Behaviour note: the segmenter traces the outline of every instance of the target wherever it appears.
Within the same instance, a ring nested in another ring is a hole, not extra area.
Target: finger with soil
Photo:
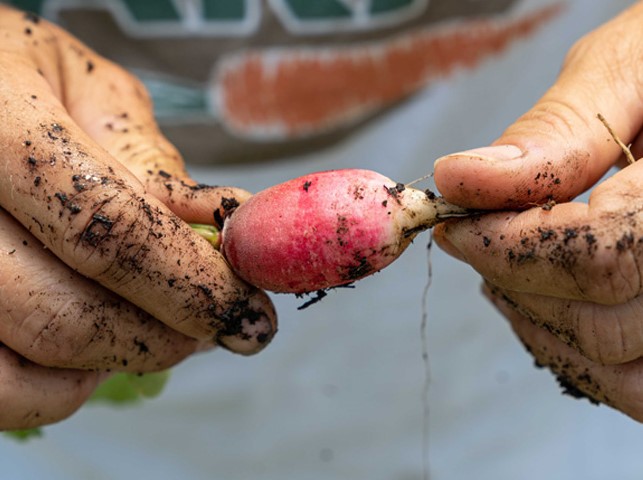
[[[640,387],[643,377],[643,359],[619,365],[600,365],[593,362],[543,329],[536,326],[503,302],[497,302],[496,306],[510,321],[514,330],[528,351],[535,359],[538,366],[549,368],[555,375],[563,393],[575,398],[586,399],[595,404],[603,403],[611,406],[631,417],[639,422],[643,422],[643,392]]]
[[[40,43],[36,52],[33,44],[16,37],[23,32],[7,29],[4,55],[0,61],[3,83],[0,93],[0,121],[5,127],[0,132],[0,141],[4,149],[0,164],[3,174],[0,178],[0,205],[24,226],[60,259],[83,275],[93,279],[183,334],[203,340],[211,340],[245,354],[260,351],[276,332],[276,318],[273,306],[265,294],[241,281],[231,272],[222,256],[155,197],[147,193],[139,180],[86,134],[68,114],[62,94],[56,42]],[[52,31],[39,24],[40,35],[51,38]]]
[[[179,362],[196,350],[199,342],[166,326],[132,304],[78,274],[59,261],[39,242],[0,208],[0,341],[22,356],[40,365],[62,368],[114,370],[142,372],[163,370]]]
[[[643,203],[638,192],[638,186],[643,179],[643,164],[637,162],[618,173],[595,189],[588,204],[576,203],[559,204],[549,208],[533,208],[524,212],[493,213],[469,219],[455,220],[436,227],[434,234],[437,244],[444,244],[447,251],[457,251],[457,256],[467,261],[491,283],[509,290],[527,292],[567,299],[581,300],[604,304],[620,304],[633,299],[643,293],[643,273],[640,267],[643,263],[643,232],[640,221],[643,216]]]
[[[643,297],[639,296],[623,304],[610,306],[587,302],[562,299],[527,293],[523,293],[500,288],[486,282],[483,293],[496,304],[502,302],[506,309],[512,309],[529,320],[535,325],[545,330],[592,361],[601,364],[621,364],[643,357]]]

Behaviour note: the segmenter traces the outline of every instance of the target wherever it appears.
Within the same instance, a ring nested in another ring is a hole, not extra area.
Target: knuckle
[[[591,360],[602,365],[611,365],[620,364],[632,359],[632,347],[625,336],[626,327],[621,319],[614,313],[599,306],[592,306],[579,323],[579,342],[583,354]]]
[[[575,106],[568,102],[562,96],[546,95],[539,103],[522,117],[520,122],[518,122],[506,132],[510,135],[521,135],[527,132],[531,135],[538,135],[559,140],[564,145],[570,142],[567,139],[574,138],[579,130],[586,127],[586,122],[578,112]],[[522,131],[515,131],[516,127]]]
[[[27,338],[28,345],[23,353],[25,357],[42,366],[63,368],[75,365],[78,360],[75,355],[75,349],[81,339],[79,333],[74,325],[79,313],[75,307],[75,302],[67,296],[65,297],[58,295],[52,300],[49,296],[52,292],[49,290],[40,294],[41,300],[32,314],[23,321],[23,329],[30,329],[24,334]]]
[[[568,51],[563,62],[563,72],[570,71],[573,75],[582,72],[588,89],[597,84],[611,87],[612,94],[623,101],[632,93],[639,98],[643,97],[643,91],[640,87],[643,76],[643,70],[638,63],[639,53],[643,47],[641,39],[637,36],[622,35],[623,29],[632,28],[622,23],[632,19],[622,18],[611,21],[578,39]]]
[[[600,304],[613,305],[622,304],[635,298],[642,292],[642,278],[640,266],[638,259],[641,254],[641,245],[635,245],[634,237],[630,234],[623,234],[619,239],[606,239],[605,244],[588,253],[591,260],[578,266],[583,270],[577,277],[580,281],[584,293],[587,299]]]
[[[156,213],[144,198],[125,192],[118,192],[113,195],[96,199],[85,199],[90,208],[83,209],[83,215],[77,215],[69,224],[63,235],[62,242],[67,255],[72,259],[77,270],[85,275],[101,282],[106,281],[110,286],[130,281],[133,276],[141,273],[144,269],[144,258],[150,250],[148,243],[150,235],[155,235],[155,228],[158,222]]]

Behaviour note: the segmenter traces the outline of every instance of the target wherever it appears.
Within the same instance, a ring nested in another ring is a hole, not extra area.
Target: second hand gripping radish
[[[225,220],[220,240],[220,249],[236,273],[249,283],[269,291],[301,294],[349,284],[382,269],[398,258],[417,234],[448,218],[473,215],[472,211],[450,204],[441,198],[427,192],[399,184],[380,174],[369,170],[348,169],[312,173],[269,188],[258,193],[233,211]]]

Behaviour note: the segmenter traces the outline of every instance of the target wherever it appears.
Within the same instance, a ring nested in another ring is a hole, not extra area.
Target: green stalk
[[[220,232],[215,226],[203,224],[190,224],[190,225],[194,231],[204,238],[218,250],[220,247],[221,237]]]

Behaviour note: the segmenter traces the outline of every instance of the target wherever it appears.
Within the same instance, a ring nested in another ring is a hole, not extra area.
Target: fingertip
[[[249,199],[253,195],[244,189],[226,186],[217,186],[198,183],[188,179],[181,179],[175,176],[170,176],[166,178],[161,178],[157,177],[148,181],[147,185],[148,191],[163,202],[177,215],[188,223],[215,224],[220,227],[224,218],[239,205]]]
[[[524,157],[523,150],[513,145],[498,145],[453,153],[442,157],[436,160],[434,166],[434,177],[436,186],[443,196],[449,201],[467,208],[491,209],[496,207],[502,187],[503,173],[513,166],[509,165],[514,161]]]
[[[571,200],[583,191],[588,184],[587,166],[589,162],[589,153],[582,150],[563,149],[553,153],[532,143],[527,149],[508,144],[481,148],[448,155],[436,160],[434,177],[437,188],[448,201],[467,208],[488,210],[521,209],[545,204],[551,201],[564,202]]]
[[[257,290],[249,299],[238,302],[231,310],[231,314],[223,317],[224,328],[218,332],[215,340],[222,347],[232,352],[247,356],[256,354],[263,350],[272,340],[277,331],[277,316],[273,305],[268,296],[261,290]]]

